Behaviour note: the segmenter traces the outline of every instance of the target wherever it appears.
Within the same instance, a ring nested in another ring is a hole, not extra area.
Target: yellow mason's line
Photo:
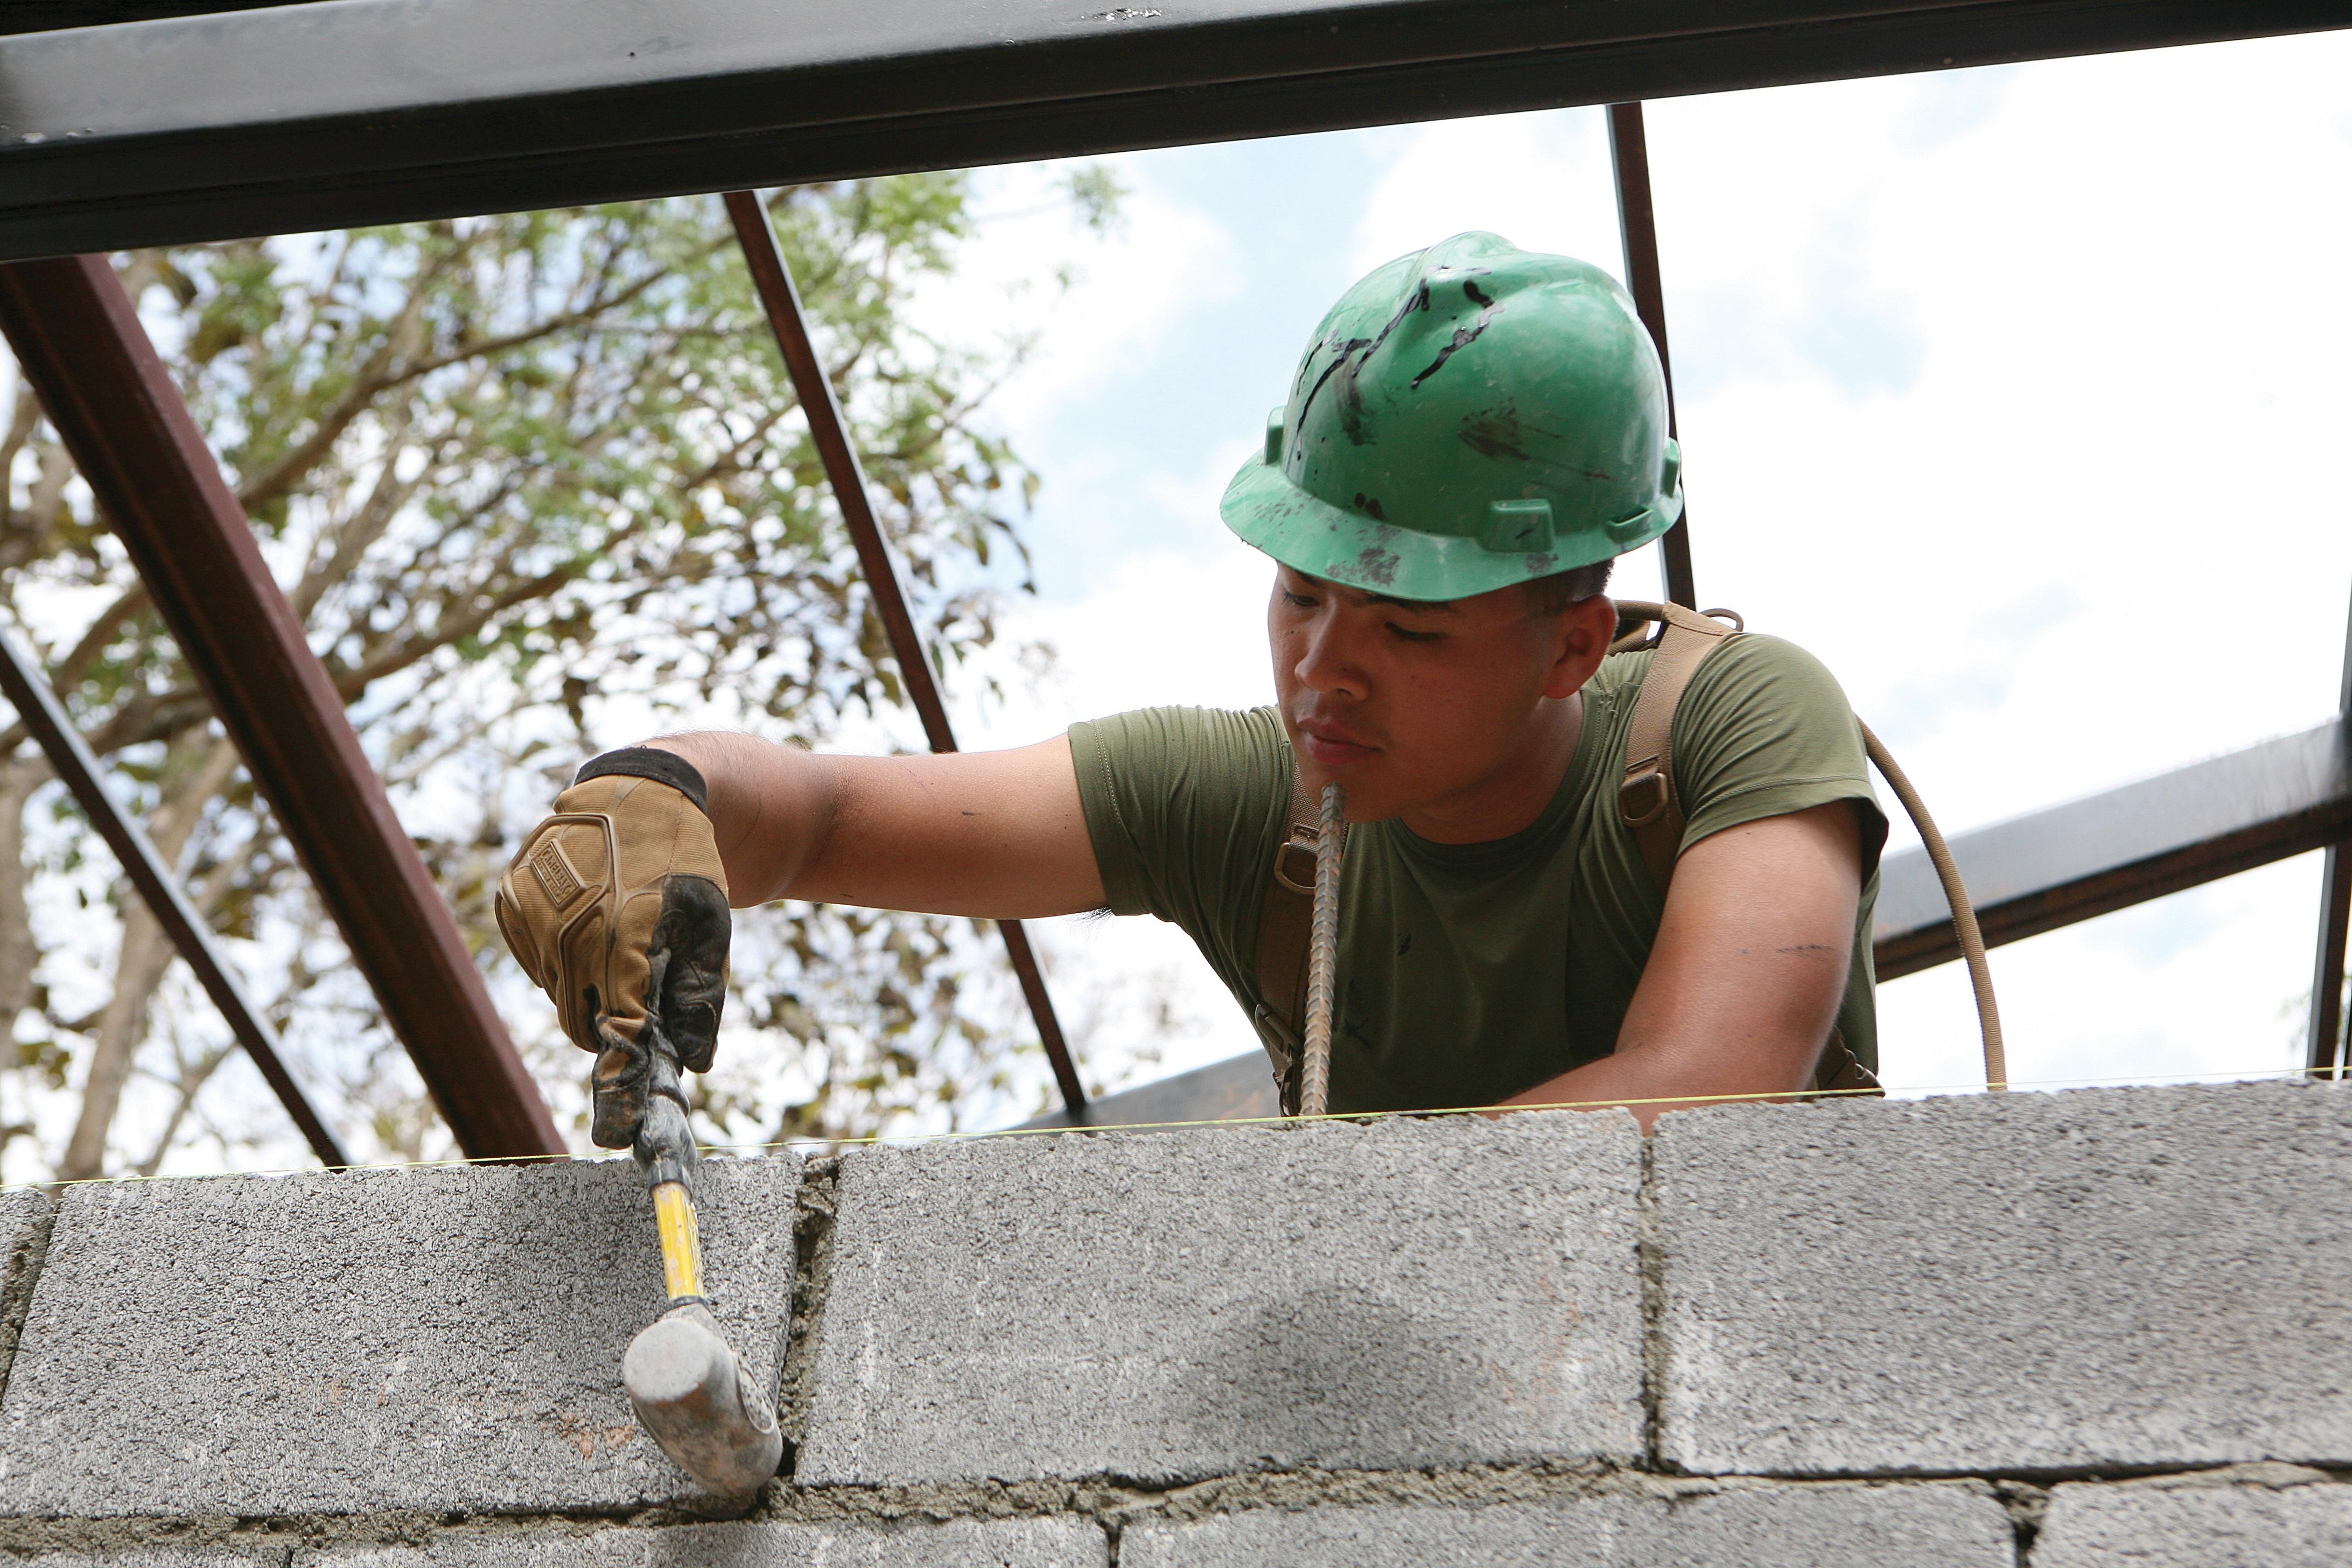
[[[696,1144],[704,1152],[726,1153],[802,1148],[817,1150],[875,1146],[912,1146],[936,1142],[1223,1127],[1294,1124],[1303,1121],[1364,1122],[1397,1118],[1456,1117],[1495,1110],[1490,1105],[1419,1110],[1335,1113],[1320,1119],[1269,1117],[1189,1120],[1069,1128],[1050,1127],[962,1131],[879,1133],[837,1139],[804,1138],[769,1142]],[[2334,1068],[2273,1068],[2096,1078],[2010,1080],[1999,1087],[2015,1089],[2083,1088],[2114,1085],[2139,1087],[2254,1081],[2270,1078],[2326,1077]],[[1704,1096],[1688,1094],[1512,1107],[1512,1110],[1580,1110],[1645,1104],[1707,1105],[1822,1100],[1868,1095],[1868,1090],[1792,1090]],[[26,1181],[0,1184],[0,1193],[39,1187],[53,1193],[79,1185],[169,1183],[233,1176],[317,1176],[322,1173],[316,1165],[194,1174],[106,1175],[59,1182]],[[611,1163],[619,1162],[556,1154],[395,1162],[347,1167],[352,1173],[465,1167],[478,1163],[514,1165],[562,1163]],[[1976,1094],[1990,1087],[1979,1080],[1940,1085],[1885,1085],[1886,1095]],[[680,1192],[684,1232],[690,1251],[689,1275],[699,1282],[699,1256],[693,1211]],[[666,1255],[669,1251],[669,1219],[662,1218]]]
[[[692,1200],[682,1183],[664,1182],[652,1188],[668,1296],[673,1300],[703,1297],[698,1222]]]

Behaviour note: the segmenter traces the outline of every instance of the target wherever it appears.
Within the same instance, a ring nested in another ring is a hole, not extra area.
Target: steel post
[[[104,787],[100,766],[34,660],[7,633],[0,630],[0,687],[121,867],[318,1158],[330,1168],[348,1166],[352,1163],[283,1063],[276,1036],[213,946],[210,931],[142,828],[120,808]]]
[[[105,256],[0,265],[0,325],[90,489],[289,838],[463,1151],[473,1157],[519,1157],[564,1152],[548,1110],[497,1016],[460,932],[398,818],[295,614],[270,574],[249,524]]]
[[[908,608],[890,550],[872,510],[865,477],[835,394],[809,338],[797,289],[764,207],[754,192],[738,191],[724,197],[762,304],[807,418],[815,446],[861,563],[874,603],[933,752],[952,752],[957,747],[926,648]],[[997,922],[1070,1116],[1078,1118],[1087,1101],[1023,922],[1007,919]]]
[[[2315,1076],[2343,1078],[2347,1069],[2342,1000],[2347,933],[2352,931],[2352,844],[2332,844],[2325,850],[2322,880],[2322,895],[2309,1013],[2306,1067]],[[2339,725],[2352,713],[2352,624],[2347,624],[2346,650],[2339,681],[2338,702]]]
[[[1610,103],[1606,111],[1627,284],[1642,321],[1654,339],[1665,381],[1669,435],[1678,437],[1678,430],[1642,102]],[[1684,514],[1659,542],[1665,598],[1688,608],[1697,609],[1687,524],[1687,501]]]

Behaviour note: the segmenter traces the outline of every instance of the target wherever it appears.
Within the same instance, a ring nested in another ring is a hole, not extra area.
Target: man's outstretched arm
[[[746,908],[783,897],[950,915],[1029,920],[1101,908],[1105,895],[1078,793],[1066,736],[1011,751],[893,757],[824,756],[736,733],[692,732],[648,742],[691,762],[709,785],[709,810],[732,904]]]
[[[1794,1092],[1807,1088],[1843,995],[1861,891],[1859,829],[1852,803],[1835,802],[1798,813],[1764,818],[1711,835],[1680,855],[1653,951],[1622,1026],[1615,1055],[1547,1081],[1506,1104],[1629,1104],[1646,1131],[1660,1113],[1716,1096]]]

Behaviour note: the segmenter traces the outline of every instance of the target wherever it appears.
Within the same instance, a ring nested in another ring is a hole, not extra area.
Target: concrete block
[[[12,1568],[285,1568],[292,1548],[283,1540],[234,1546],[158,1543],[119,1544],[47,1552],[11,1559]]]
[[[447,1534],[423,1547],[299,1552],[290,1568],[1107,1568],[1107,1533],[1090,1519],[1057,1518],[879,1522],[748,1523],[604,1530],[584,1534]]]
[[[2056,1488],[2030,1559],[2032,1568],[2101,1568],[2125,1562],[2136,1568],[2341,1568],[2352,1560],[2352,1485],[2316,1472],[2263,1465],[2249,1470],[2151,1482],[2066,1485]]]
[[[0,1394],[5,1392],[48,1237],[54,1207],[47,1194],[37,1189],[16,1189],[0,1192]]]
[[[1652,1153],[1663,1299],[1660,1450],[1669,1462],[1698,1473],[2002,1472],[2181,1467],[2254,1460],[2352,1461],[2352,1210],[2325,1197],[2352,1185],[2352,1089],[2276,1083],[1706,1110],[1661,1118]]]
[[[1463,1568],[2015,1568],[2014,1535],[2005,1510],[1979,1487],[1927,1484],[1869,1486],[1834,1484],[1732,1491],[1668,1501],[1622,1497],[1480,1506],[1404,1505],[1259,1510],[1219,1516],[1198,1523],[1132,1524],[1121,1537],[1120,1568],[1359,1568],[1367,1563],[1458,1564]]]
[[[1391,1468],[1638,1453],[1643,1435],[1636,1207],[1641,1142],[1630,1116],[1563,1113],[1132,1135],[1029,1137],[855,1152],[843,1159],[828,1291],[815,1342],[811,1413],[796,1478],[809,1485],[1107,1475],[1162,1482],[1243,1469],[1309,1466]]]
[[[623,1508],[690,1494],[691,1486],[637,1430],[619,1382],[625,1344],[665,1304],[649,1204],[634,1167],[614,1162],[94,1185],[71,1189],[62,1203],[0,1419],[0,1512],[41,1516],[265,1516],[399,1509],[469,1511]],[[791,1300],[796,1160],[708,1163],[701,1230],[719,1315],[752,1376],[772,1390]]]

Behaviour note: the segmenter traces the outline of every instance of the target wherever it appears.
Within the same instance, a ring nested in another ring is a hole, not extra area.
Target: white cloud
[[[1353,270],[1359,274],[1460,231],[1494,230],[1522,248],[1566,253],[1620,272],[1620,247],[1607,141],[1601,110],[1435,122],[1399,133],[1400,149],[1374,187],[1352,239]]]
[[[1229,295],[1240,287],[1232,238],[1208,214],[1161,191],[1147,162],[1129,157],[1009,166],[975,174],[974,209],[981,218],[979,235],[961,249],[953,274],[926,288],[915,318],[953,340],[1040,331],[1031,362],[990,400],[990,416],[1014,428],[1036,425],[1059,403],[1083,396],[1111,371],[1153,353],[1183,310]],[[1074,166],[1086,162],[1106,163],[1127,189],[1118,221],[1108,234],[1085,233],[1076,224],[1062,184]]]

